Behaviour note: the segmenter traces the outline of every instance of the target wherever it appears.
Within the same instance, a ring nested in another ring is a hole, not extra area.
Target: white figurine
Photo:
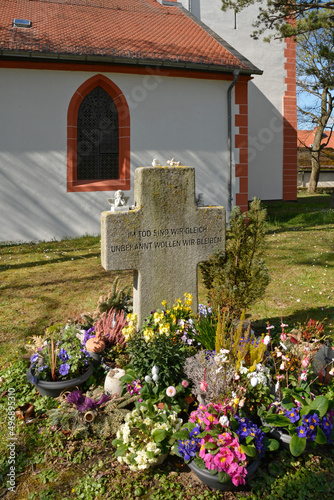
[[[154,167],[161,166],[158,159],[156,158],[154,158],[152,162],[152,166]]]
[[[127,203],[129,199],[129,197],[124,197],[124,192],[121,190],[119,190],[114,193],[114,198],[107,199],[111,206],[111,211],[122,211],[129,210],[129,208],[127,205]]]
[[[176,162],[173,157],[172,159],[167,161],[167,164],[170,166],[180,166],[182,165],[181,162]]]

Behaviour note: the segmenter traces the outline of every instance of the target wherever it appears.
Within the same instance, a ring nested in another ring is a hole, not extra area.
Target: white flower
[[[155,452],[157,448],[157,446],[155,442],[149,442],[146,447],[146,450],[150,452]]]
[[[144,380],[146,380],[144,381],[148,383],[152,382],[152,378],[148,375],[146,375]]]
[[[159,380],[159,376],[157,373],[152,376],[153,381],[157,382]]]
[[[270,335],[266,335],[262,340],[262,342],[266,345],[268,345],[269,344],[271,340]]]
[[[224,416],[220,417],[219,422],[222,426],[228,426],[229,424],[229,420],[227,416],[223,415]]]
[[[247,367],[243,366],[243,360],[240,365],[240,366],[239,370],[240,374],[247,374],[249,370],[248,369]]]
[[[256,387],[258,383],[258,381],[257,377],[253,376],[250,380],[250,383],[252,387]]]
[[[174,397],[176,394],[176,390],[174,386],[169,386],[166,390],[166,392],[167,396],[172,397]]]
[[[155,375],[153,374],[157,374],[159,373],[159,369],[155,364],[152,369],[152,374]]]

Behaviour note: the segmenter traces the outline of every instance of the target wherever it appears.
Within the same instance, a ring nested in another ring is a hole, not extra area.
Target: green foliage
[[[321,7],[328,11],[319,9],[319,3],[315,0],[310,0],[307,2],[300,2],[297,0],[292,0],[288,2],[284,0],[269,0],[264,6],[260,0],[222,0],[222,10],[226,11],[232,9],[238,12],[255,3],[260,3],[257,17],[252,25],[255,28],[253,32],[252,37],[256,39],[268,29],[269,34],[264,40],[269,41],[273,38],[282,38],[295,36],[301,33],[313,32],[325,28],[333,27],[333,16],[331,15],[333,7],[333,2],[328,0],[321,3]],[[295,22],[291,23],[292,18]]]
[[[233,209],[230,220],[230,226],[226,236],[226,254],[216,253],[211,259],[200,266],[202,271],[204,283],[208,291],[208,298],[214,310],[229,311],[232,316],[240,316],[242,310],[248,308],[264,295],[265,290],[270,281],[268,270],[263,260],[263,255],[265,236],[266,210],[262,207],[259,199],[254,198],[247,214],[241,212],[239,206]]]
[[[129,285],[125,285],[119,288],[119,277],[116,277],[112,285],[110,292],[106,295],[101,296],[98,301],[97,308],[97,314],[108,313],[112,308],[120,312],[131,313],[133,309],[132,299],[131,294],[132,287]]]
[[[205,317],[204,315],[200,315],[194,325],[197,334],[190,334],[191,339],[192,338],[201,344],[202,348],[208,350],[212,351],[215,349],[216,337],[216,322],[214,316],[209,314]]]

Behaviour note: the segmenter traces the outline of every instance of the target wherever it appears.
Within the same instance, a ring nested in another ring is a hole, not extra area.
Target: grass
[[[177,461],[170,459],[158,469],[151,472],[131,473],[116,462],[112,454],[110,442],[92,438],[75,441],[63,435],[55,435],[42,416],[47,407],[58,403],[38,396],[35,389],[25,379],[23,361],[16,361],[24,351],[23,347],[31,335],[41,334],[51,324],[62,322],[83,312],[94,310],[99,296],[108,292],[116,273],[104,271],[100,263],[100,238],[86,236],[78,239],[16,245],[8,244],[0,246],[0,313],[1,317],[0,338],[0,361],[3,368],[7,366],[17,390],[17,405],[33,400],[40,414],[40,419],[28,426],[17,420],[18,439],[16,467],[17,491],[14,495],[0,488],[0,496],[10,499],[65,499],[80,498],[88,500],[96,498],[171,500],[234,499],[305,499],[334,498],[333,447],[328,448],[320,455],[307,455],[294,459],[284,450],[280,450],[273,459],[262,464],[250,487],[239,493],[215,493],[195,481],[187,468]],[[296,203],[268,203],[268,221],[266,261],[272,279],[264,297],[249,311],[254,329],[262,334],[268,321],[278,328],[282,318],[290,327],[308,319],[326,320],[326,332],[334,338],[334,237],[334,210],[328,210],[330,196],[325,194],[309,195],[301,192]],[[8,471],[6,451],[0,458],[4,482]],[[4,451],[7,441],[6,426],[1,426],[0,438]],[[132,275],[128,272],[118,273],[123,283],[131,283]],[[205,290],[200,283],[198,297],[205,302]],[[6,398],[0,398],[0,403],[4,404]]]

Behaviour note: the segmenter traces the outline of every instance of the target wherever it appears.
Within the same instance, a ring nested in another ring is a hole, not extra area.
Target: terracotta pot
[[[188,465],[190,468],[203,483],[208,486],[212,489],[226,491],[235,490],[238,488],[233,484],[231,479],[225,483],[221,483],[218,478],[218,474],[212,475],[209,470],[205,469],[200,469],[192,460]],[[252,477],[256,471],[260,463],[260,459],[251,463],[247,468],[247,472],[246,481]]]
[[[91,337],[93,338],[88,339],[86,343],[86,349],[91,352],[94,353],[98,353],[102,352],[105,348],[106,345],[104,341],[95,337]]]
[[[81,375],[73,379],[58,381],[47,381],[41,380],[36,377],[32,374],[31,367],[28,370],[27,375],[28,381],[35,385],[39,393],[43,396],[48,396],[54,398],[58,397],[63,391],[72,388],[83,385],[89,378],[93,372],[93,366],[89,365],[87,370]]]

